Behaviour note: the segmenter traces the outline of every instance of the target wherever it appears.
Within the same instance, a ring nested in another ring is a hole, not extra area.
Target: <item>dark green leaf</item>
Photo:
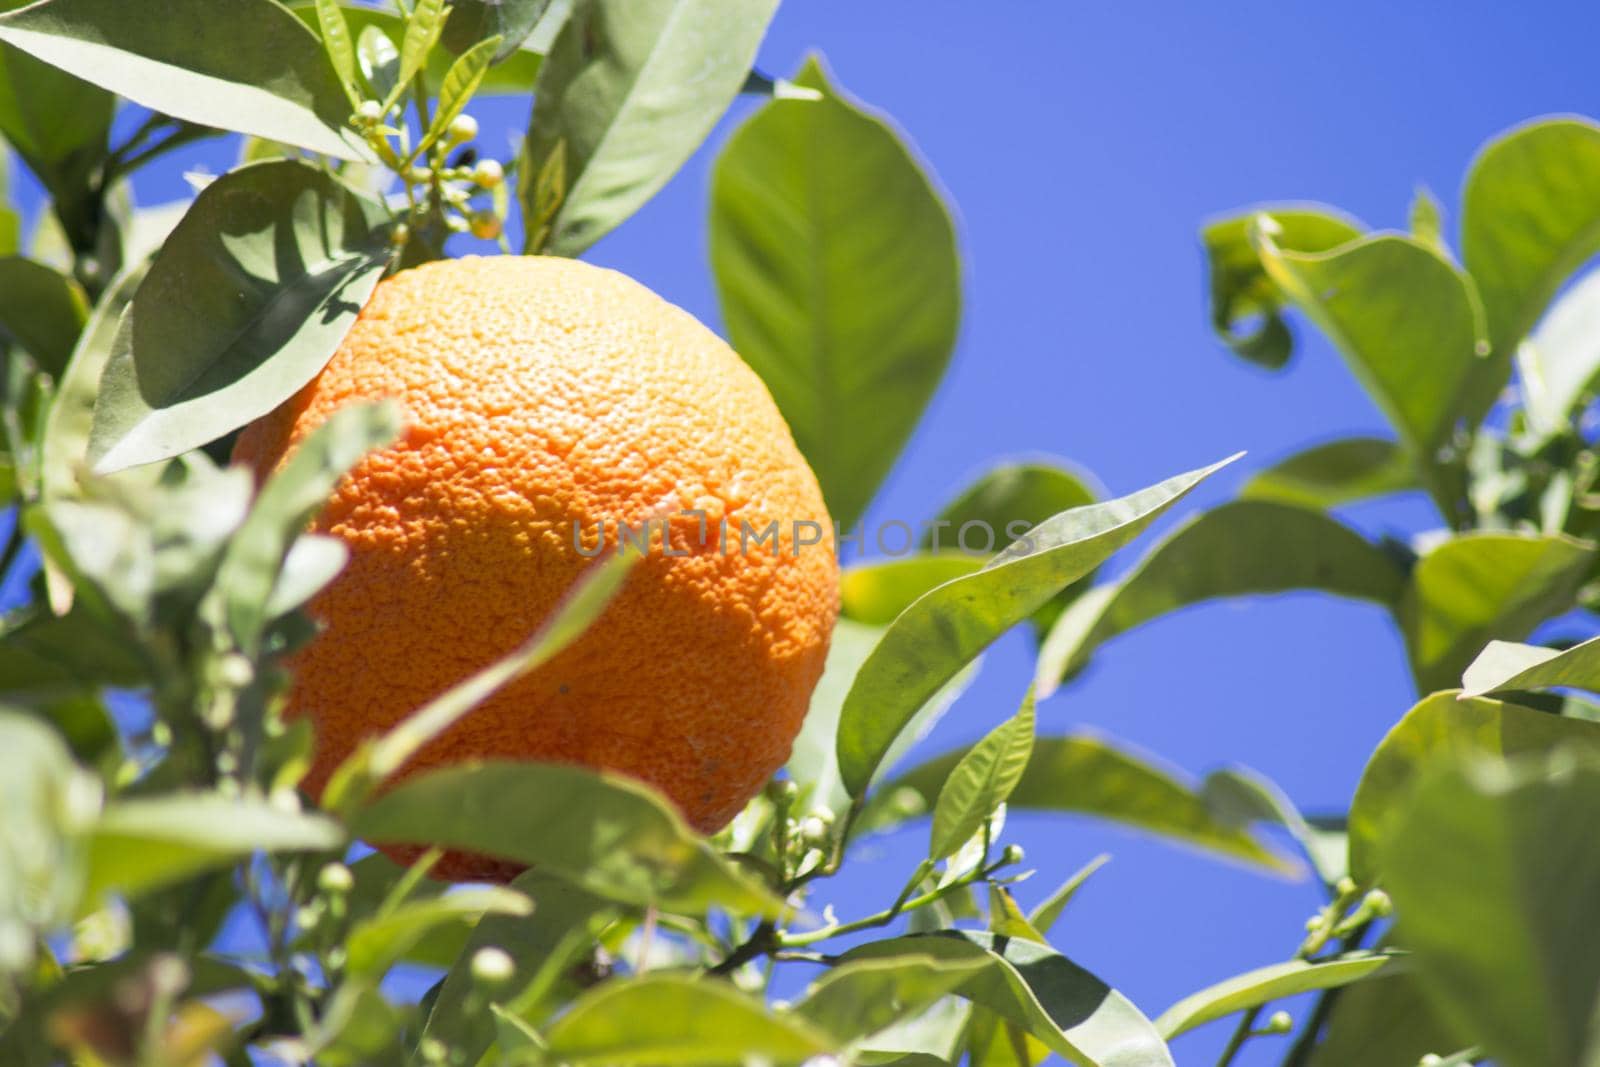
[[[956,340],[961,299],[960,263],[950,211],[911,149],[886,121],[864,109],[830,83],[820,63],[812,58],[795,81],[825,93],[823,101],[772,100],[735,133],[717,160],[712,180],[709,250],[731,343],[765,381],[815,472],[834,519],[847,527],[858,520],[908,438],[943,374]]]
[[[1594,547],[1562,536],[1541,536],[1483,532],[1461,535],[1440,543],[1417,562],[1397,610],[1419,693],[1454,687],[1469,664],[1490,640],[1521,640],[1542,620],[1568,610],[1594,559]]]
[[[1217,818],[1198,789],[1169,772],[1093,736],[1039,737],[1027,769],[1007,801],[1012,810],[1076,812],[1117,821],[1283,874],[1294,871],[1294,865],[1266,849],[1238,825]],[[931,809],[948,776],[964,753],[959,749],[918,766],[877,789],[858,823],[862,831],[884,828]]]
[[[388,259],[384,209],[308,163],[283,160],[252,164],[229,173],[206,187],[159,253],[122,320],[96,405],[90,452],[98,470],[111,471],[172,456],[204,444],[274,409],[320,372],[374,288]]]
[[[747,913],[773,913],[779,904],[762,886],[726,862],[695,837],[669,803],[636,781],[568,766],[505,762],[457,766],[408,778],[354,815],[355,834],[372,842],[431,845],[461,849],[531,865],[563,877],[607,899],[637,905],[655,904],[673,911],[700,913],[716,905]]]
[[[88,312],[88,299],[75,281],[47,266],[19,256],[0,257],[0,343],[8,338],[29,351],[42,369],[53,376],[58,376],[66,366]]]
[[[1330,209],[1315,206],[1267,205],[1240,215],[1221,219],[1207,225],[1200,234],[1209,260],[1211,317],[1215,333],[1240,356],[1264,367],[1275,369],[1285,366],[1293,349],[1293,337],[1281,314],[1284,299],[1264,269],[1250,233],[1253,220],[1265,212],[1279,227],[1279,246],[1302,252],[1322,252],[1356,239],[1361,234],[1358,224]]]
[[[1233,977],[1190,995],[1170,1007],[1155,1022],[1156,1027],[1167,1040],[1203,1024],[1276,1000],[1311,991],[1338,988],[1372,977],[1390,973],[1396,969],[1398,959],[1394,954],[1379,952],[1354,952],[1342,956],[1313,962],[1297,959],[1256,969]]]
[[[1385,882],[1398,908],[1400,937],[1414,954],[1424,988],[1446,1019],[1484,1046],[1486,1054],[1505,1067],[1543,1067],[1594,1062],[1593,1014],[1600,987],[1600,927],[1593,922],[1593,902],[1600,894],[1600,850],[1587,847],[1600,801],[1600,766],[1563,759],[1515,770],[1495,763],[1438,769],[1420,784],[1405,815],[1380,849]]]
[[[320,851],[339,848],[346,842],[342,829],[327,817],[284,809],[264,802],[225,797],[214,793],[172,793],[153,798],[125,800],[109,805],[94,826],[90,839],[86,907],[97,907],[109,892],[130,896],[165,885],[201,871],[234,863],[256,851]]]
[[[453,52],[461,55],[489,38],[500,38],[493,52],[492,62],[500,63],[514,55],[552,5],[550,0],[454,0],[441,40]]]
[[[1562,651],[1500,641],[1492,641],[1465,671],[1462,687],[1469,696],[1497,692],[1569,687],[1600,693],[1600,638],[1595,638]]]
[[[1153,549],[1138,566],[1117,582],[1090,590],[1063,612],[1041,646],[1035,676],[1041,695],[1049,695],[1106,640],[1180,608],[1218,598],[1313,589],[1388,605],[1399,599],[1405,576],[1389,556],[1345,525],[1321,512],[1267,500],[1229,502],[1193,518]]]
[[[952,855],[987,823],[996,810],[1011,796],[1029,766],[1034,744],[1035,718],[1035,699],[1031,687],[1015,716],[1003,723],[962,754],[946,776],[933,809],[929,859],[939,860]]]
[[[1410,458],[1395,442],[1379,438],[1355,437],[1328,442],[1293,455],[1253,475],[1240,490],[1241,498],[1267,500],[1318,508],[1326,508],[1419,488]]]
[[[535,105],[525,149],[523,200],[528,222],[528,252],[546,250],[559,255],[577,255],[638,209],[682,166],[737,96],[778,0],[586,0],[578,5],[556,39],[535,86]],[[530,201],[531,182],[559,147],[564,157],[563,199],[550,220],[548,235],[534,233],[539,221]]]
[[[1222,464],[1181,475],[1121,499],[1066,511],[1045,522],[992,559],[980,572],[944,583],[917,600],[896,619],[863,664],[845,700],[839,727],[837,754],[843,783],[853,796],[861,797],[900,732],[927,700],[1000,635],[1030,615],[1139,534],[1164,511]]]
[[[1367,764],[1352,800],[1349,818],[1350,875],[1364,886],[1387,876],[1376,867],[1382,844],[1403,812],[1416,784],[1429,768],[1458,761],[1467,756],[1505,757],[1543,753],[1567,744],[1600,754],[1600,725],[1481,698],[1459,698],[1453,691],[1431,695],[1414,706],[1386,735]]]
[[[196,124],[252,134],[345,159],[360,160],[367,154],[346,127],[350,103],[322,47],[307,27],[271,0],[168,0],[157,19],[142,7],[117,0],[45,0],[0,17],[0,39],[76,76],[147,107]]]
[[[608,1067],[651,1067],[673,1065],[693,1067],[741,1067],[753,1059],[776,1065],[795,1065],[834,1049],[834,1043],[800,1018],[772,1013],[762,1002],[719,980],[667,975],[652,975],[608,982],[578,1000],[547,1032],[550,1059],[571,1065],[602,1064]]]
[[[840,578],[841,612],[847,617],[864,623],[886,626],[922,595],[944,582],[971,574],[982,569],[988,557],[952,551],[922,553],[902,558],[876,559],[844,569]]]
[[[991,966],[956,989],[958,994],[1025,1028],[1027,1032],[1080,1067],[1169,1067],[1174,1062],[1153,1025],[1123,996],[1054,950],[1033,942],[968,931],[947,931],[935,934],[906,936],[864,945],[844,955],[844,961],[926,954],[942,960],[986,959]]]
[[[0,633],[0,691],[12,696],[20,695],[32,698],[64,695],[90,687],[109,686],[134,688],[147,682],[147,666],[135,649],[130,648],[123,633],[110,629],[81,609],[59,617],[45,611]]]
[[[903,956],[858,960],[829,970],[794,1007],[793,1012],[842,1044],[854,1042],[878,1033],[898,1021],[918,1015],[958,986],[991,966],[988,960],[976,955],[969,959],[940,958],[909,953]]]

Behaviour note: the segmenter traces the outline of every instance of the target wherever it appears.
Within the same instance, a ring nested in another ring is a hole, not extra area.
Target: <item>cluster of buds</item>
[[[473,142],[480,132],[476,119],[464,113],[454,117],[433,144],[424,144],[412,151],[408,130],[390,125],[383,105],[374,99],[362,102],[350,120],[379,158],[404,181],[411,207],[406,217],[392,225],[389,240],[399,248],[411,241],[415,224],[437,210],[450,232],[467,233],[481,240],[497,240],[503,232],[505,170],[501,163],[492,159],[472,159],[469,150],[467,162],[447,166],[446,155]],[[484,193],[494,198],[494,207],[474,206],[473,200]]]

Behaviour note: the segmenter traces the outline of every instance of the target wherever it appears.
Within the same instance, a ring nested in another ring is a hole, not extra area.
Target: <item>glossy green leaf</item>
[[[988,557],[953,551],[920,553],[904,557],[869,560],[844,569],[840,576],[841,613],[846,617],[864,623],[886,626],[915,601],[933,588],[953,579],[969,575],[983,568]]]
[[[863,664],[844,702],[839,727],[837,753],[843,782],[852,795],[861,797],[900,732],[926,700],[1000,635],[1030,615],[1139,534],[1164,511],[1222,464],[1178,476],[1120,499],[1066,511],[1045,522],[992,559],[982,571],[941,584],[917,600],[896,619]]]
[[[499,43],[498,38],[489,38],[462,54],[452,65],[446,75],[438,93],[437,109],[421,144],[430,145],[445,135],[451,122],[460,115],[483,81],[495,50]]]
[[[403,19],[388,7],[372,7],[355,0],[341,0],[340,6],[351,36],[356,41],[358,67],[370,84],[372,80],[368,71],[376,60],[383,62],[373,51],[380,48],[394,66],[383,86],[374,85],[372,95],[381,100],[388,92],[398,71],[398,51],[392,43],[404,34]],[[480,88],[483,93],[529,93],[544,59],[540,48],[549,44],[540,38],[550,19],[546,19],[535,35],[490,68]],[[450,52],[436,48],[428,55],[425,76],[430,85],[439,85],[454,59]],[[314,0],[291,0],[285,6],[311,28],[318,27]],[[442,41],[448,46],[453,39],[452,26],[462,18],[464,27],[470,22],[470,16],[463,16],[464,4],[458,0],[446,22]],[[467,42],[458,52],[476,42]],[[492,6],[495,0],[482,0]]]
[[[76,281],[40,263],[18,256],[0,257],[0,342],[11,340],[25,348],[48,374],[59,375],[66,365],[88,314],[87,298]]]
[[[732,344],[765,381],[817,477],[834,519],[847,527],[857,522],[919,420],[951,357],[958,330],[961,298],[960,262],[950,210],[912,150],[885,120],[864,109],[831,83],[818,59],[811,59],[795,81],[824,93],[823,101],[772,100],[731,136],[713,171],[709,244],[723,315]]]
[[[492,62],[501,63],[516,54],[552,5],[551,0],[454,0],[442,37],[443,44],[456,54],[463,54],[490,38],[500,38],[492,53]]]
[[[376,843],[421,844],[461,849],[540,867],[609,900],[638,905],[656,904],[671,911],[699,914],[716,905],[749,914],[774,912],[779,903],[757,882],[722,859],[692,833],[669,803],[635,780],[562,765],[494,762],[450,767],[406,779],[355,814],[351,823],[357,836]]]
[[[1028,922],[1042,934],[1049,934],[1071,901],[1093,875],[1111,860],[1111,855],[1102,852],[1079,869],[1028,914]]]
[[[1387,876],[1377,865],[1382,843],[1406,809],[1408,799],[1427,769],[1473,756],[1507,757],[1548,752],[1559,746],[1577,746],[1600,755],[1600,724],[1553,715],[1498,701],[1479,698],[1460,698],[1452,691],[1429,696],[1410,709],[1382,740],[1367,764],[1351,802],[1349,821],[1350,875],[1364,886]]]
[[[1334,1001],[1322,1037],[1308,1058],[1308,1067],[1348,1067],[1356,1063],[1373,1067],[1414,1067],[1428,1054],[1440,1055],[1467,1043],[1458,1032],[1445,1023],[1424,996],[1414,968],[1390,968],[1369,979],[1342,990]]]
[[[389,403],[349,405],[339,410],[301,443],[283,466],[262,487],[248,517],[229,543],[218,572],[214,589],[230,631],[241,649],[254,650],[265,625],[274,616],[267,606],[286,558],[300,531],[326,503],[339,479],[369,451],[390,442],[400,430],[401,413],[397,404]]]
[[[836,740],[842,705],[858,670],[885,633],[885,627],[865,625],[843,617],[837,622],[831,641],[824,673],[814,690],[805,722],[793,745],[786,773],[807,790],[810,804],[825,806],[838,814],[850,805],[850,795],[843,785],[836,753]],[[974,661],[917,710],[883,760],[885,766],[891,766],[933,727],[976,676],[979,661]]]
[[[1348,874],[1348,835],[1340,819],[1331,828],[1323,820],[1313,826],[1279,786],[1258,772],[1244,766],[1229,766],[1206,774],[1200,791],[1209,809],[1224,823],[1243,827],[1262,822],[1282,826],[1292,837],[1325,885],[1332,887]]]
[[[314,11],[323,46],[331,61],[347,96],[352,112],[359,105],[361,98],[358,90],[356,57],[353,37],[337,0],[314,0]]]
[[[132,897],[208,869],[232,864],[256,851],[325,851],[342,847],[346,841],[342,827],[324,816],[288,810],[262,801],[223,797],[219,794],[174,792],[155,797],[119,801],[108,806],[94,826],[89,843],[86,901],[89,907],[98,906],[107,892]]]
[[[360,30],[357,40],[357,56],[359,68],[373,98],[380,100],[388,99],[399,83],[399,53],[389,33],[380,25],[367,25]],[[396,27],[403,34],[403,24]]]
[[[934,805],[930,841],[929,859],[939,860],[952,855],[981,829],[999,807],[1007,801],[1028,768],[1034,745],[1035,717],[1035,699],[1031,687],[1017,713],[963,753],[946,776]]]
[[[1593,1014],[1600,987],[1600,928],[1592,920],[1593,901],[1600,895],[1600,851],[1586,846],[1600,802],[1600,765],[1555,759],[1547,766],[1470,765],[1439,770],[1425,778],[1381,852],[1385,883],[1398,908],[1400,935],[1414,955],[1424,988],[1446,1019],[1483,1045],[1488,1056],[1505,1067],[1537,1067],[1594,1062]]]
[[[1006,462],[992,467],[962,491],[942,509],[921,541],[921,547],[935,551],[954,548],[966,553],[989,553],[1006,547],[1032,527],[1065,510],[1093,503],[1102,494],[1091,479],[1064,464],[1040,461]]]
[[[840,965],[828,972],[794,1005],[793,1012],[841,1044],[861,1041],[904,1019],[918,1015],[964,982],[992,966],[989,961],[976,955],[969,959],[935,957],[908,953],[903,956],[860,960]]]
[[[1492,641],[1465,671],[1462,687],[1466,693],[1474,696],[1497,692],[1569,687],[1600,693],[1600,638],[1595,638],[1564,650],[1559,650],[1500,641]]]
[[[1519,126],[1488,144],[1470,167],[1463,193],[1462,256],[1481,294],[1493,347],[1503,366],[1509,368],[1510,355],[1544,313],[1546,306],[1568,276],[1600,248],[1600,127],[1585,119],[1551,118]]]
[[[344,159],[361,160],[367,155],[346,127],[350,103],[319,41],[304,25],[271,0],[169,0],[158,19],[141,7],[116,0],[45,0],[0,17],[0,39],[76,76],[151,109],[204,126],[240,131]]]
[[[98,471],[107,472],[172,456],[204,444],[274,409],[322,370],[370,294],[387,264],[386,214],[382,206],[354,193],[323,171],[301,161],[285,160],[245,165],[208,185],[158,254],[121,323],[101,385],[91,440],[91,456]]]
[[[1327,508],[1420,488],[1410,458],[1396,442],[1380,438],[1354,437],[1340,439],[1299,452],[1253,475],[1240,490],[1240,498],[1274,501],[1316,508]]]
[[[1093,735],[1042,737],[1036,741],[1028,767],[1007,801],[1011,810],[1074,812],[1108,819],[1228,857],[1282,873],[1293,872],[1295,866],[1265,848],[1238,825],[1218,819],[1196,787],[1175,774]],[[931,809],[951,771],[964,755],[961,749],[926,762],[884,784],[874,794],[858,823],[862,831],[885,828]]]
[[[1124,578],[1083,595],[1060,616],[1040,648],[1035,681],[1042,696],[1049,696],[1065,677],[1082,666],[1096,647],[1111,638],[1177,609],[1215,599],[1312,589],[1387,605],[1399,600],[1405,575],[1390,557],[1351,528],[1322,512],[1268,501],[1248,500],[1227,503],[1192,518],[1156,547]]]
[[[1482,312],[1470,280],[1439,251],[1408,237],[1385,235],[1366,237],[1326,252],[1304,253],[1279,243],[1268,220],[1263,220],[1255,234],[1263,268],[1284,295],[1326,334],[1411,452],[1429,462],[1466,413],[1468,393],[1484,350]]]
[[[1539,623],[1572,607],[1577,591],[1594,560],[1594,547],[1562,536],[1542,536],[1484,532],[1452,537],[1425,553],[1414,568],[1397,611],[1419,693],[1454,687],[1471,661],[1492,640],[1521,640]]]
[[[609,1067],[650,1067],[676,1065],[699,1067],[740,1067],[754,1059],[776,1065],[795,1065],[835,1049],[832,1041],[802,1019],[772,1012],[760,1001],[722,981],[669,975],[649,975],[639,978],[608,982],[581,998],[547,1032],[550,1059],[573,1065],[594,1064]]]
[[[1025,1028],[1027,1032],[1079,1067],[1170,1067],[1174,1061],[1153,1025],[1126,998],[1051,948],[1033,942],[968,931],[946,931],[934,934],[908,936],[870,943],[845,954],[843,962],[918,954],[945,960],[986,960],[991,966],[957,988],[958,994]]]
[[[1260,968],[1235,976],[1185,997],[1165,1011],[1154,1023],[1167,1040],[1203,1024],[1276,1000],[1312,991],[1337,988],[1393,971],[1403,958],[1384,952],[1355,952],[1316,962],[1297,959]]]
[[[587,0],[578,5],[554,42],[535,87],[535,104],[526,144],[522,194],[528,229],[528,250],[576,256],[633,213],[669,180],[702,142],[737,95],[777,5],[777,0]],[[532,208],[533,181],[559,148],[563,158],[562,199],[543,236],[534,232],[540,221]]]
[[[1600,270],[1592,270],[1556,300],[1538,326],[1516,352],[1523,406],[1534,429],[1545,435],[1563,431],[1594,389],[1600,370]]]
[[[447,13],[445,0],[417,0],[409,7],[399,51],[399,64],[395,87],[391,89],[384,103],[392,104],[397,96],[405,90],[424,67],[428,56],[442,33]]]
[[[1283,297],[1262,266],[1260,256],[1250,236],[1254,220],[1264,212],[1277,224],[1279,246],[1309,253],[1324,252],[1360,237],[1359,224],[1329,208],[1313,205],[1266,205],[1247,212],[1211,222],[1200,233],[1209,262],[1211,318],[1216,335],[1241,357],[1267,368],[1278,369],[1287,364],[1293,349],[1293,336],[1282,314]]]
[[[388,912],[360,921],[351,928],[344,942],[347,955],[347,973],[355,976],[375,978],[382,976],[430,931],[442,925],[475,923],[486,916],[528,916],[533,908],[528,897],[508,887],[464,887],[444,895],[403,903]]]
[[[480,949],[491,947],[507,952],[515,963],[515,973],[496,998],[513,1005],[549,959],[558,955],[570,938],[582,936],[597,917],[606,914],[607,904],[591,894],[546,872],[530,869],[512,882],[512,887],[534,900],[532,915],[489,915],[475,928],[427,1011],[424,1033],[462,1052],[467,1062],[475,1062],[495,1040],[495,1025],[482,1010],[484,995],[480,982],[472,976],[472,960]]]

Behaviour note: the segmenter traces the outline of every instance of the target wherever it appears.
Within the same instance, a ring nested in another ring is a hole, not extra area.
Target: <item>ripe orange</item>
[[[314,718],[318,739],[308,784],[315,793],[353,747],[528,638],[591,561],[574,543],[575,520],[586,551],[617,542],[616,523],[665,516],[674,556],[666,556],[654,524],[650,552],[594,627],[552,662],[497,694],[416,757],[403,773],[479,757],[566,761],[630,774],[663,791],[701,832],[722,827],[786,759],[821,671],[837,607],[837,567],[830,524],[818,486],[765,386],[726,344],[688,314],[621,274],[568,259],[502,256],[434,262],[382,282],[324,372],[288,402],[244,431],[233,454],[263,476],[338,406],[359,399],[396,397],[407,413],[403,439],[365,458],[343,481],[314,526],[350,547],[349,566],[310,606],[327,631],[296,657],[289,711]],[[510,877],[517,867],[486,858],[452,855],[435,873],[454,878]],[[778,522],[777,552],[754,538]],[[741,552],[741,523],[754,530]]]

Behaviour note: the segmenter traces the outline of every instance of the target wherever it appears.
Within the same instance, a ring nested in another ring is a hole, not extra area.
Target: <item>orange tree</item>
[[[1291,354],[1290,309],[1326,332],[1393,423],[1396,437],[1327,443],[1255,473],[1236,500],[1192,518],[1114,581],[1092,575],[1219,464],[1107,501],[1064,465],[1000,463],[933,517],[915,553],[849,568],[836,580],[827,517],[852,532],[941,378],[958,330],[960,256],[946,204],[899,133],[836,86],[819,60],[785,81],[751,69],[775,0],[418,0],[393,9],[321,0],[172,0],[156,14],[116,0],[0,1],[0,135],[50,196],[32,233],[0,205],[0,492],[15,514],[0,572],[17,571],[26,542],[43,557],[24,604],[0,622],[0,1045],[5,1063],[631,1064],[958,1063],[1170,1064],[1176,1034],[1236,1015],[1223,1061],[1276,1034],[1286,1063],[1596,1063],[1592,1024],[1600,962],[1589,912],[1600,870],[1584,831],[1600,804],[1594,707],[1570,691],[1600,688],[1600,653],[1512,644],[1591,605],[1596,462],[1583,421],[1600,356],[1589,326],[1600,288],[1567,278],[1600,248],[1600,128],[1573,119],[1535,124],[1493,142],[1469,172],[1458,262],[1431,200],[1418,200],[1411,234],[1377,234],[1318,206],[1265,207],[1207,227],[1216,326],[1241,356],[1276,367]],[[1034,700],[1066,683],[1102,643],[1187,603],[1300,587],[1390,606],[1422,697],[1377,749],[1346,815],[1306,819],[1273,784],[1238,769],[1190,783],[1095,735],[1035,735]],[[1007,888],[1028,873],[1003,831],[1007,809],[1090,813],[1266,870],[1313,873],[1328,901],[1276,961],[1148,1013],[1051,947],[1048,935],[1092,865],[1025,911]],[[474,240],[545,257],[576,257],[661,188],[741,92],[765,98],[716,159],[709,220],[711,257],[732,348],[631,282],[555,258],[436,264]],[[1017,681],[1018,710],[972,747],[930,756],[912,751],[998,636],[1023,625],[1039,638],[1036,677]],[[867,914],[838,915],[825,890],[862,837],[928,818],[926,857]],[[129,182],[171,148],[228,131],[242,135],[238,165],[173,205],[135,208]],[[1434,500],[1442,530],[1414,543],[1371,542],[1329,509],[1407,489]],[[704,520],[747,514],[815,525],[778,534],[768,558],[674,551],[691,530],[664,501]],[[490,93],[532,94],[530,125],[503,160],[464,108]],[[633,546],[560,536],[567,520],[644,526]],[[402,963],[434,969],[438,981],[419,999],[384,981]],[[765,994],[780,966],[814,980],[787,1004]],[[1316,1004],[1297,1024],[1273,1002],[1309,991]],[[659,454],[626,414],[666,433]],[[654,715],[667,733],[627,732]]]

